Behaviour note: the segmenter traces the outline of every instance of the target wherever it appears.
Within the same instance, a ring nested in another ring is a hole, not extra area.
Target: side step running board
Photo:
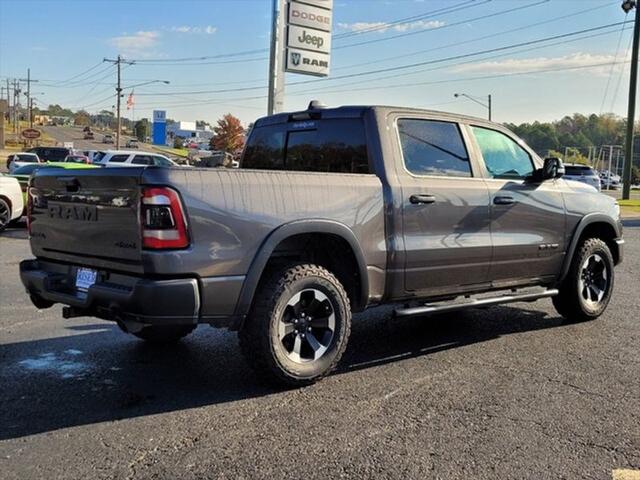
[[[471,308],[484,307],[502,304],[527,301],[532,301],[557,295],[559,293],[557,289],[548,289],[540,292],[521,294],[506,295],[477,299],[473,299],[467,302],[453,303],[427,304],[423,306],[407,308],[402,308],[394,310],[394,315],[399,317],[456,311]]]

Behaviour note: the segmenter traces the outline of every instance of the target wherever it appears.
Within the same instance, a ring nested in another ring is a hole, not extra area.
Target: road
[[[83,127],[59,126],[45,126],[40,128],[58,142],[62,143],[67,142],[73,142],[75,148],[81,150],[96,150],[115,149],[115,145],[102,143],[103,133],[95,132],[95,138],[93,141],[89,140],[84,140],[84,133],[82,130]],[[126,141],[133,137],[122,135],[121,138],[121,148],[125,148]]]
[[[608,479],[615,468],[640,468],[640,298],[637,293],[640,268],[640,221],[626,225],[626,260],[618,269],[613,300],[604,318],[588,323],[564,326],[548,300],[428,318],[393,320],[387,308],[373,309],[355,318],[350,344],[340,370],[314,386],[298,390],[278,390],[262,386],[241,357],[235,334],[202,326],[180,344],[164,349],[152,348],[123,333],[111,323],[90,318],[62,320],[59,306],[39,312],[29,303],[18,280],[18,261],[30,255],[24,229],[11,229],[0,236],[0,454],[0,470],[4,479],[47,478],[335,478],[349,476],[359,478],[528,479]]]

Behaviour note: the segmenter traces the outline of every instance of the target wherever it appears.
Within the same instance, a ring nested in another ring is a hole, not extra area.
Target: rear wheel
[[[0,231],[3,231],[9,224],[11,220],[11,209],[8,202],[1,198],[0,199]]]
[[[158,344],[169,343],[173,343],[178,341],[192,332],[195,328],[195,326],[189,325],[184,326],[182,325],[162,325],[158,326],[148,326],[137,332],[131,333],[135,336],[150,343]]]
[[[337,365],[347,345],[351,323],[351,314],[349,300],[343,287],[333,274],[319,266],[311,264],[300,264],[279,269],[261,284],[255,298],[252,310],[239,334],[240,344],[244,357],[261,378],[271,382],[293,386],[302,386],[310,384],[329,374]]]
[[[552,298],[554,306],[560,315],[570,322],[577,322],[591,320],[600,316],[605,310],[609,303],[614,284],[614,264],[612,255],[609,248],[603,240],[596,238],[591,238],[583,241],[573,258],[569,272],[567,276],[559,290],[559,295]]]

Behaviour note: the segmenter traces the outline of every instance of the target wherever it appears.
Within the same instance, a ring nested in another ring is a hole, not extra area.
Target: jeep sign
[[[302,50],[290,48],[287,51],[287,55],[286,70],[290,72],[306,74],[318,76],[327,76],[329,73],[329,55]]]
[[[314,51],[314,52],[329,53],[331,45],[331,33],[308,28],[291,25],[288,28],[288,46],[291,47]]]
[[[289,6],[288,24],[312,28],[325,31],[330,31],[332,22],[332,11],[295,2],[291,2]]]

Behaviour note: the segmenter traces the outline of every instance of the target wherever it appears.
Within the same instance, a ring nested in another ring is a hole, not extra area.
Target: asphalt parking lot
[[[355,319],[350,345],[339,371],[316,385],[300,390],[280,391],[261,386],[240,355],[236,335],[203,326],[179,345],[166,349],[152,348],[120,332],[114,324],[89,318],[62,320],[59,307],[38,311],[29,303],[18,280],[18,261],[30,255],[25,229],[11,229],[0,235],[0,477],[8,479],[39,478],[358,478],[535,479],[612,478],[613,469],[640,469],[640,221],[630,221],[625,228],[625,262],[618,268],[613,301],[604,317],[589,323],[563,326],[549,300],[446,315],[435,318],[392,320],[387,309],[374,309]]]

